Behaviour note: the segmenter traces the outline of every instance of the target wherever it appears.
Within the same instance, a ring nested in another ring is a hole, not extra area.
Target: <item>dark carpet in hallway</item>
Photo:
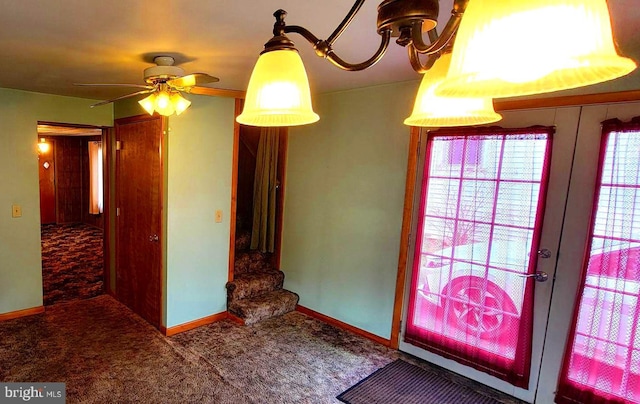
[[[57,303],[94,297],[103,293],[103,233],[102,229],[77,222],[76,224],[46,224],[41,227],[44,305],[49,305]]]

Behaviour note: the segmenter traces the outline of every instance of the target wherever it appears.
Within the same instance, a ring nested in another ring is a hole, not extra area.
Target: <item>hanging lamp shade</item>
[[[236,118],[237,122],[247,125],[269,127],[303,125],[313,123],[319,120],[319,116],[313,111],[308,80],[301,58],[295,49],[285,49],[265,52],[260,55],[252,73],[247,90],[243,112]]]
[[[175,107],[171,101],[171,97],[168,91],[159,91],[155,100],[154,107],[155,111],[164,116],[168,116],[172,115],[175,111]]]
[[[445,78],[451,62],[452,54],[448,52],[439,58],[428,72],[424,76],[418,91],[411,116],[404,120],[404,124],[411,126],[434,127],[466,126],[484,124],[499,121],[503,117],[495,112],[491,98],[456,98],[440,97],[435,94],[437,88]]]
[[[137,102],[141,105],[145,111],[151,115],[153,115],[154,111],[154,107],[156,98],[156,93],[152,93],[152,94]]]
[[[174,112],[179,115],[187,109],[191,104],[191,102],[183,97],[179,92],[171,92],[163,89],[153,92],[152,94],[138,102],[145,110],[145,111],[151,115],[155,112],[157,112],[161,115],[166,116],[171,116]]]
[[[176,115],[180,115],[183,112],[188,108],[190,107],[191,103],[192,102],[181,96],[180,92],[175,92],[171,94],[171,102],[174,106]]]
[[[456,37],[451,66],[447,79],[438,89],[438,95],[449,96],[480,96],[497,98],[549,92],[573,88],[610,80],[628,74],[637,67],[633,60],[619,56],[615,48],[606,0],[474,0],[469,2]]]

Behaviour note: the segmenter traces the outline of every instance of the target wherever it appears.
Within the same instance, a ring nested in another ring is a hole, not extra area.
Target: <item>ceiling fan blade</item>
[[[74,85],[79,86],[104,86],[125,87],[131,87],[140,88],[151,89],[155,87],[148,85],[133,84],[111,83],[74,83]]]
[[[214,96],[221,96],[235,98],[245,98],[245,91],[236,90],[222,89],[210,87],[202,87],[194,86],[182,91],[186,93],[199,95]]]
[[[179,88],[186,88],[209,83],[218,82],[219,78],[211,76],[205,73],[194,73],[171,80],[169,80],[166,82],[169,86]]]
[[[104,101],[91,105],[91,108],[98,106],[105,105],[112,102],[132,97],[143,94],[145,94],[153,92],[153,89],[145,89],[147,90],[142,90],[137,92],[125,95],[119,97]]]

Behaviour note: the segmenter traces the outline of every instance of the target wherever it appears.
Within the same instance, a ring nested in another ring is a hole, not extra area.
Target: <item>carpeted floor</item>
[[[225,321],[216,323],[174,336],[170,339],[191,354],[204,358],[227,382],[242,389],[252,397],[263,397],[265,403],[331,403],[338,394],[370,373],[397,358],[397,353],[371,341],[343,331],[297,312],[292,312],[283,316],[265,321],[254,326],[244,327]]]
[[[102,229],[80,223],[74,224],[46,224],[41,227],[43,278],[43,295],[44,305],[51,305],[57,303],[94,297],[103,293],[103,234]]]
[[[167,338],[111,297],[105,295],[94,298],[49,306],[44,314],[0,322],[0,381],[5,382],[66,382],[68,403],[270,403],[338,403],[336,396],[374,371],[399,358],[433,370],[428,364],[295,312],[248,327],[240,326],[228,321],[219,322]],[[492,390],[478,386],[482,393],[497,397],[504,403],[518,403]]]
[[[207,363],[195,356],[186,357],[153,328],[128,309],[107,295],[87,300],[57,304],[48,308],[44,314],[32,316],[0,323],[0,381],[7,382],[66,382],[67,403],[253,403],[251,399],[221,378]]]

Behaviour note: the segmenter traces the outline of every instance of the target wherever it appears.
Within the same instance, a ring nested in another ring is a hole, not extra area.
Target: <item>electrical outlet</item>
[[[22,210],[20,205],[14,205],[16,204],[12,205],[12,216],[13,218],[17,218],[22,216]]]
[[[222,210],[216,210],[215,215],[215,222],[217,223],[221,223],[223,219],[223,214]]]

